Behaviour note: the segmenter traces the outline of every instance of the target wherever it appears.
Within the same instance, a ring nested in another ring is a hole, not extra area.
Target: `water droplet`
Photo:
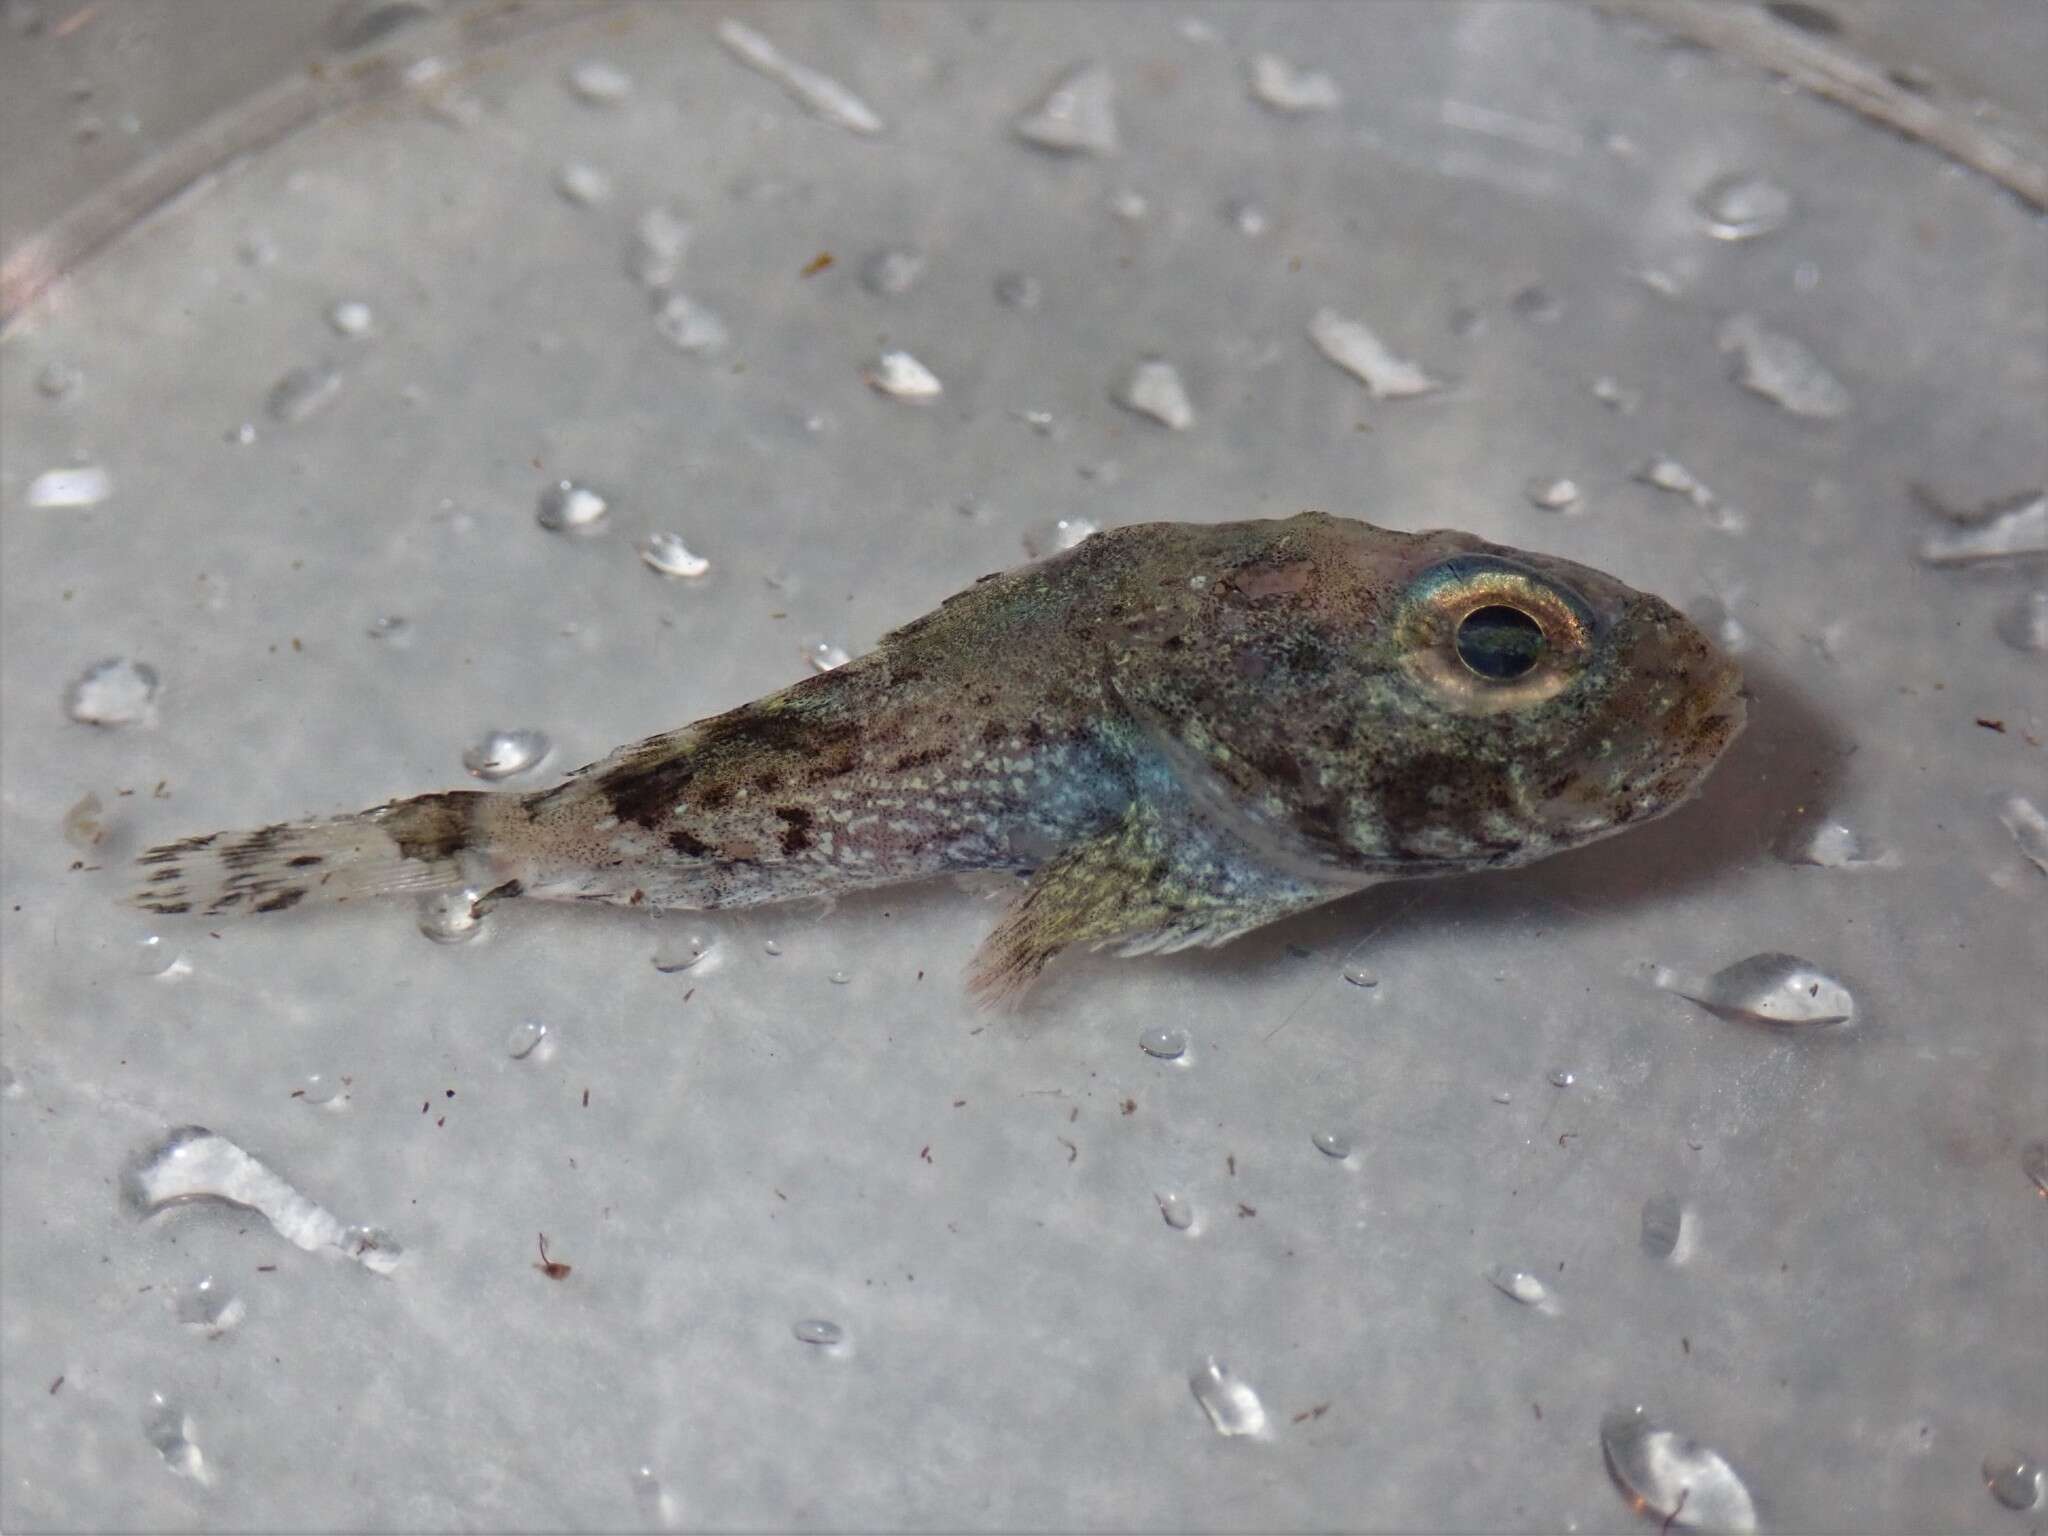
[[[554,184],[559,195],[572,204],[583,207],[593,207],[608,201],[612,193],[612,179],[601,170],[585,162],[569,161],[561,165],[556,172]]]
[[[568,69],[565,79],[570,90],[585,103],[598,106],[616,106],[626,101],[632,93],[633,83],[629,76],[612,64],[599,60],[581,60]]]
[[[176,1475],[190,1479],[209,1487],[214,1479],[199,1447],[192,1441],[193,1426],[182,1407],[169,1401],[161,1394],[153,1394],[142,1418],[142,1430],[149,1442],[160,1454],[167,1468]]]
[[[2021,1171],[2035,1186],[2041,1196],[2048,1199],[2048,1140],[2029,1142],[2022,1149],[2020,1161]]]
[[[1061,77],[1033,107],[1013,121],[1013,132],[1028,143],[1057,153],[1083,153],[1105,156],[1117,153],[1119,138],[1114,101],[1114,81],[1105,67],[1093,63],[1077,66]]]
[[[506,1039],[506,1052],[513,1060],[524,1060],[535,1057],[537,1052],[541,1052],[538,1059],[545,1060],[550,1052],[542,1052],[543,1045],[550,1044],[548,1026],[538,1020],[527,1020],[514,1025]]]
[[[1578,1078],[1561,1069],[1550,1074],[1550,1086],[1554,1088],[1568,1088],[1578,1081]]]
[[[1842,983],[1808,961],[1789,954],[1768,951],[1735,962],[1694,986],[1675,981],[1672,989],[1719,1016],[1740,1021],[1789,1026],[1841,1024],[1854,1018],[1854,998]]]
[[[1921,559],[1933,564],[1959,564],[2048,553],[2048,494],[2033,490],[1993,503],[1994,509],[1959,526],[1929,535],[1921,547]]]
[[[643,1464],[635,1469],[631,1477],[634,1499],[642,1521],[648,1528],[660,1530],[672,1529],[676,1526],[678,1513],[674,1497],[665,1490],[650,1466]]]
[[[476,743],[464,751],[462,760],[466,771],[476,778],[494,782],[536,768],[547,756],[552,745],[545,733],[532,729],[499,729],[486,732]]]
[[[1110,202],[1111,211],[1116,216],[1129,222],[1139,222],[1149,214],[1149,201],[1135,189],[1123,188],[1113,195]]]
[[[1247,1384],[1235,1377],[1226,1366],[1210,1355],[1190,1376],[1191,1390],[1218,1433],[1225,1436],[1263,1436],[1267,1427],[1266,1414],[1254,1390]]]
[[[1035,277],[1020,273],[1004,273],[996,279],[994,290],[998,301],[1008,307],[1022,311],[1033,311],[1039,308],[1043,297],[1043,286]]]
[[[833,1347],[842,1343],[845,1336],[843,1328],[835,1322],[822,1319],[804,1319],[791,1326],[794,1337],[801,1342],[819,1347]]]
[[[189,1329],[216,1337],[233,1329],[246,1315],[247,1307],[242,1298],[209,1274],[175,1293],[173,1308],[178,1322]]]
[[[338,335],[351,338],[364,336],[370,331],[374,320],[373,312],[367,303],[356,300],[339,301],[330,308],[327,319],[331,327]]]
[[[1778,856],[1787,863],[1833,869],[1896,866],[1897,856],[1871,848],[1856,830],[1844,821],[1801,811],[1791,816],[1775,846]]]
[[[1792,415],[1815,419],[1836,419],[1848,414],[1853,402],[1848,390],[1801,341],[1769,327],[1752,314],[1738,313],[1725,319],[1714,333],[1717,350],[1736,355],[1740,364],[1735,378],[1740,385],[1771,400]]]
[[[607,500],[595,490],[565,479],[547,486],[540,494],[537,507],[537,520],[542,527],[551,531],[595,532],[609,510]]]
[[[852,978],[851,973],[843,969],[836,969],[828,975],[828,981],[834,986],[844,986],[850,984]]]
[[[832,671],[847,664],[851,658],[849,654],[842,646],[826,640],[819,640],[807,646],[804,652],[805,659],[814,670],[821,673]]]
[[[2037,654],[2048,653],[2048,589],[2036,589],[2020,596],[1999,620],[1996,630],[2001,639],[2017,650]]]
[[[395,647],[403,647],[410,642],[410,624],[403,616],[388,615],[374,621],[366,628],[366,633],[370,638],[383,641]]]
[[[1312,342],[1328,361],[1362,381],[1374,399],[1398,399],[1420,395],[1442,388],[1441,383],[1416,364],[1394,354],[1365,323],[1346,318],[1326,306],[1315,313],[1307,331]]]
[[[394,1271],[400,1251],[387,1235],[369,1228],[345,1228],[334,1216],[235,1143],[199,1125],[178,1127],[132,1160],[123,1174],[123,1193],[129,1205],[145,1218],[174,1204],[212,1199],[251,1209],[266,1218],[283,1238],[305,1251],[336,1250],[382,1275]]]
[[[1321,1130],[1312,1134],[1311,1141],[1316,1150],[1333,1159],[1343,1160],[1352,1156],[1353,1146],[1351,1139],[1343,1133],[1327,1130]]]
[[[1056,433],[1056,421],[1051,411],[1036,409],[1012,411],[1014,417],[1028,425],[1039,435],[1045,437],[1053,437]]]
[[[1376,988],[1379,984],[1378,974],[1370,968],[1362,966],[1354,966],[1345,969],[1342,974],[1345,981],[1354,986],[1367,989]]]
[[[1667,455],[1659,455],[1645,464],[1634,476],[1638,482],[1668,493],[1685,496],[1696,508],[1708,514],[1715,526],[1726,532],[1739,532],[1747,523],[1741,513],[1724,505],[1711,489],[1680,462]]]
[[[306,1076],[296,1096],[308,1105],[338,1109],[345,1106],[338,1080],[325,1074],[315,1073]]]
[[[1180,377],[1172,364],[1153,357],[1139,362],[1115,395],[1118,403],[1175,431],[1185,431],[1194,424],[1194,413]]]
[[[864,379],[875,390],[894,399],[914,402],[930,400],[941,394],[943,386],[937,376],[911,353],[899,349],[884,351],[877,362],[862,372]]]
[[[274,384],[266,399],[266,410],[273,419],[281,423],[292,424],[304,422],[328,407],[339,394],[343,381],[341,370],[329,364],[317,363],[291,369]]]
[[[721,20],[717,30],[720,40],[740,61],[776,83],[809,112],[828,123],[859,134],[879,134],[886,126],[881,117],[856,94],[829,76],[782,54],[766,37],[734,19]]]
[[[483,892],[473,886],[458,890],[422,896],[418,905],[417,923],[420,933],[438,944],[453,944],[474,940],[485,931],[484,914],[477,909]]]
[[[1185,1030],[1160,1026],[1154,1026],[1143,1031],[1139,1038],[1140,1047],[1147,1055],[1164,1060],[1179,1060],[1187,1052],[1190,1038]]]
[[[723,350],[729,343],[730,333],[721,316],[707,307],[679,292],[670,292],[663,296],[655,312],[655,328],[660,335],[678,350],[691,355],[712,356]]]
[[[1490,1096],[1492,1102],[1499,1105],[1507,1105],[1512,1103],[1512,1094],[1503,1091],[1494,1093]]]
[[[657,205],[646,209],[636,223],[627,258],[627,272],[641,285],[651,290],[663,289],[677,277],[693,236],[693,228],[687,220],[668,207]]]
[[[69,686],[66,709],[73,720],[104,727],[119,727],[154,721],[154,702],[158,687],[157,673],[149,665],[124,658],[111,658],[95,664]]]
[[[145,934],[136,939],[129,953],[129,970],[139,977],[174,980],[191,973],[191,967],[176,947],[157,934]]]
[[[1775,231],[1788,222],[1793,206],[1791,196],[1782,186],[1761,176],[1733,172],[1710,181],[1695,198],[1694,207],[1710,235],[1723,241],[1744,241]]]
[[[76,367],[61,361],[51,361],[37,373],[36,388],[40,394],[50,400],[63,400],[76,394],[82,386],[83,375]]]
[[[1603,1418],[1600,1431],[1602,1450],[1612,1478],[1640,1512],[1681,1527],[1744,1533],[1757,1529],[1752,1496],[1721,1454],[1653,1424],[1641,1407],[1612,1411]]]
[[[1564,511],[1576,507],[1582,498],[1580,488],[1574,480],[1560,476],[1536,476],[1525,482],[1524,495],[1537,508],[1549,511]]]
[[[922,251],[906,248],[886,248],[872,254],[863,266],[861,281],[870,292],[885,296],[900,296],[909,292],[923,276],[927,265],[927,257]]]
[[[649,567],[664,576],[695,579],[704,576],[710,568],[710,560],[690,551],[679,536],[671,532],[656,532],[646,540],[640,551],[640,559]]]
[[[667,936],[658,945],[652,957],[653,968],[664,974],[674,974],[691,969],[703,961],[712,950],[714,942],[711,938],[700,934]]]
[[[1225,206],[1224,215],[1227,221],[1247,238],[1258,238],[1267,232],[1270,227],[1270,219],[1264,210],[1255,203],[1242,200],[1234,200]]]
[[[1331,76],[1321,72],[1295,69],[1285,58],[1263,52],[1252,60],[1249,77],[1249,89],[1255,99],[1272,110],[1287,114],[1295,114],[1336,110],[1342,103],[1341,93]]]
[[[1533,323],[1553,324],[1562,318],[1564,307],[1561,301],[1543,287],[1533,285],[1521,289],[1512,296],[1509,303],[1510,310],[1520,318]]]
[[[1022,541],[1025,552],[1033,558],[1040,558],[1074,548],[1099,530],[1091,520],[1076,517],[1056,519],[1026,530]]]
[[[1496,1264],[1487,1271],[1485,1277],[1489,1283],[1502,1293],[1522,1305],[1542,1308],[1550,1298],[1550,1291],[1537,1277],[1528,1271],[1511,1265]]]
[[[1596,400],[1623,415],[1632,415],[1638,408],[1641,402],[1641,396],[1639,392],[1624,386],[1610,376],[1603,375],[1595,379],[1591,389]]]
[[[1192,1205],[1182,1196],[1176,1193],[1156,1194],[1155,1196],[1162,1219],[1169,1228],[1176,1231],[1187,1231],[1194,1225],[1195,1215]]]
[[[39,474],[31,481],[27,493],[27,505],[39,509],[79,509],[97,506],[111,495],[112,483],[110,473],[103,466],[90,465],[53,469]]]
[[[2024,1511],[2033,1509],[2041,1500],[2044,1480],[2043,1469],[2038,1463],[2014,1453],[2004,1453],[1986,1457],[1982,1472],[1987,1489],[1998,1503],[2011,1510]]]
[[[2005,801],[2000,811],[2000,818],[2025,856],[2044,874],[2048,874],[2048,816],[2022,795],[2013,795]]]
[[[249,446],[257,441],[257,430],[253,423],[244,421],[237,426],[226,430],[223,434],[223,440],[234,446]]]
[[[104,806],[95,792],[88,792],[66,812],[62,825],[62,834],[68,845],[83,852],[90,852],[106,839],[109,828],[103,817]]]
[[[1643,1251],[1652,1258],[1659,1260],[1675,1260],[1685,1233],[1685,1214],[1683,1206],[1677,1197],[1667,1194],[1650,1197],[1642,1205],[1640,1240]]]

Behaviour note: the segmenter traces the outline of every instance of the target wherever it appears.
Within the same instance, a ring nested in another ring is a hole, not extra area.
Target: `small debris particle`
[[[1539,1403],[1532,1400],[1531,1407],[1536,1421],[1541,1422],[1543,1417],[1542,1409]]]
[[[965,1107],[968,1101],[963,1098],[952,1100],[952,1107],[956,1108]]]
[[[1241,1202],[1237,1206],[1237,1215],[1241,1218],[1251,1218],[1257,1215],[1256,1208],[1248,1204]]]
[[[1681,1340],[1682,1350],[1685,1355],[1689,1356],[1692,1352],[1692,1348],[1689,1337],[1682,1335]]]
[[[582,1091],[582,1107],[588,1108],[590,1098],[590,1090],[586,1086]]]
[[[533,1267],[540,1271],[549,1279],[559,1281],[567,1278],[572,1273],[572,1267],[569,1263],[550,1259],[548,1255],[545,1233],[537,1233],[539,1260]]]
[[[919,1158],[929,1164],[933,1163],[930,1145],[927,1144],[920,1149]]]
[[[2000,734],[2005,734],[2007,729],[2005,722],[2001,719],[1991,719],[1979,717],[1975,721],[1975,725]]]
[[[1078,1145],[1064,1137],[1057,1137],[1058,1142],[1067,1149],[1068,1154],[1067,1161],[1071,1165],[1078,1160]]]
[[[48,1389],[49,1395],[55,1396],[63,1385],[66,1378],[60,1373],[51,1383]]]
[[[431,1104],[431,1100],[423,1101],[421,1113],[424,1115],[429,1112]]]
[[[262,1273],[268,1273],[275,1272],[278,1266],[274,1264],[264,1264],[256,1267],[257,1272]]]
[[[1297,1424],[1320,1418],[1329,1410],[1330,1402],[1323,1402],[1293,1415],[1291,1422]]]
[[[305,1089],[298,1089],[292,1091],[289,1096],[295,1099],[305,1097]]]
[[[800,275],[805,278],[813,277],[834,265],[835,258],[830,251],[819,251],[801,270]]]
[[[1229,1175],[1232,1177],[1236,1177],[1236,1162],[1234,1153],[1226,1155],[1226,1164]]]
[[[1560,1134],[1556,1142],[1560,1148],[1564,1148],[1569,1140],[1578,1139],[1577,1133],[1566,1132]]]
[[[1128,1097],[1121,1102],[1121,1111],[1123,1115],[1129,1116],[1135,1113],[1137,1106],[1134,1098]]]
[[[772,1191],[778,1199],[786,1202],[789,1197],[778,1188],[771,1187]]]

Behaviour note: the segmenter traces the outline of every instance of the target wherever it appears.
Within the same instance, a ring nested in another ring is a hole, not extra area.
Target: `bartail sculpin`
[[[1018,991],[1060,950],[1080,943],[1135,954],[1216,943],[1385,879],[1519,865],[1662,814],[1690,796],[1744,721],[1739,671],[1668,604],[1589,568],[1453,532],[1399,533],[1317,512],[1282,521],[1139,525],[1101,533],[1052,559],[982,579],[854,661],[740,708],[628,746],[537,793],[449,791],[396,801],[353,816],[187,838],[142,854],[144,909],[215,916],[398,893],[473,890],[485,897],[591,901],[660,908],[735,908],[972,871],[1028,872],[1028,882],[974,959],[971,984],[986,997]]]

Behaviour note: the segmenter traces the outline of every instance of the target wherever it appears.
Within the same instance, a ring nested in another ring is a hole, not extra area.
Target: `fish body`
[[[432,793],[343,818],[186,839],[142,854],[144,908],[215,916],[399,892],[471,889],[485,895],[702,909],[743,907],[972,871],[1010,871],[1030,878],[976,959],[973,983],[987,995],[1020,989],[1061,949],[1080,943],[1138,953],[1217,942],[1384,879],[1518,865],[1664,813],[1689,797],[1744,721],[1740,674],[1696,628],[1666,604],[1587,567],[1445,531],[1409,534],[1307,512],[1289,520],[1133,526],[1098,534],[1052,559],[984,578],[848,664],[721,715],[635,743],[541,791]]]

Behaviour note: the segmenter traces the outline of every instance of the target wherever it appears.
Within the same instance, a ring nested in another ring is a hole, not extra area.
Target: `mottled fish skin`
[[[394,802],[354,817],[191,839],[147,852],[140,904],[153,912],[279,910],[303,901],[466,887],[492,894],[683,908],[743,907],[973,870],[1032,872],[1029,884],[978,955],[972,980],[986,996],[1016,991],[1062,948],[1081,943],[1139,953],[1212,943],[1384,879],[1518,865],[1665,813],[1693,792],[1744,721],[1740,673],[1694,626],[1663,602],[1588,568],[1449,531],[1402,534],[1316,512],[1281,521],[1139,525],[1099,534],[1053,559],[985,578],[849,664],[722,715],[629,746],[540,793],[450,792]]]

